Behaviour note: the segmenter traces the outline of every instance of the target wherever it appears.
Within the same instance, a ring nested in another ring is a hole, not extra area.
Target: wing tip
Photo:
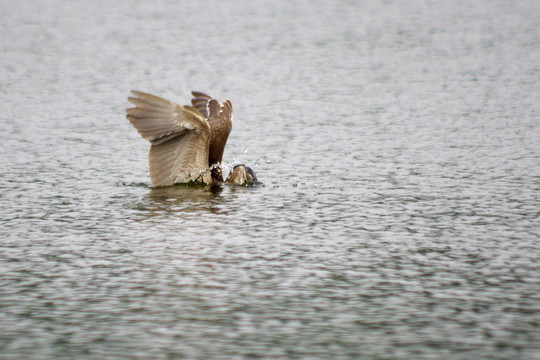
[[[138,90],[131,89],[130,92],[132,94],[138,97],[146,95],[150,95],[149,94]]]
[[[202,92],[196,91],[191,91],[192,96],[194,96],[196,98],[206,98],[210,99],[212,98],[208,95]]]

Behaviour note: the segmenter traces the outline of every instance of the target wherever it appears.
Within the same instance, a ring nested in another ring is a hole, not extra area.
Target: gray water
[[[0,1],[0,272],[0,359],[460,359],[540,359],[540,2],[536,1],[284,1]],[[205,91],[221,100],[232,99],[236,119],[224,156],[228,168],[240,162],[252,167],[263,184],[257,187],[186,187],[151,189],[146,160],[148,146],[124,118],[130,88],[150,92],[182,104],[190,102],[190,90]]]

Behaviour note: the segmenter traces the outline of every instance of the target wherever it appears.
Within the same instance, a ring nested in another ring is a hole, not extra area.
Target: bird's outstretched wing
[[[208,102],[207,109],[209,116],[207,119],[211,129],[211,133],[209,157],[209,165],[213,165],[222,162],[224,150],[227,140],[232,128],[233,116],[233,110],[231,102],[227,100],[221,104],[213,98]]]
[[[206,183],[211,183],[211,177],[208,167],[208,160],[210,136],[211,131],[208,123],[204,116],[194,107],[188,106],[181,106],[159,97],[138,91],[131,91],[134,96],[127,99],[137,107],[127,109],[127,118],[143,138],[152,142],[148,157],[150,175],[153,186],[166,186],[193,181],[202,181]]]

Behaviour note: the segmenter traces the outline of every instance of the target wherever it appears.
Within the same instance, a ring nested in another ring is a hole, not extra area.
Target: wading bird
[[[148,155],[149,172],[153,186],[168,186],[179,183],[199,182],[207,184],[224,183],[221,165],[224,149],[232,127],[233,117],[233,110],[231,102],[227,100],[221,104],[216,100],[203,93],[193,92],[192,106],[186,105],[178,105],[165,99],[146,93],[132,90],[133,97],[128,97],[128,101],[137,107],[127,109],[126,117],[144,139],[150,141],[151,145]],[[244,165],[236,165],[224,182],[230,184],[245,185],[254,184],[257,180],[252,169]]]

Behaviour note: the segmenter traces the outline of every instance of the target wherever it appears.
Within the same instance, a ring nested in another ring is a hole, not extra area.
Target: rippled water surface
[[[7,1],[0,2],[0,269],[0,359],[239,359],[258,358],[291,359],[540,359],[540,3],[536,1],[454,1],[447,4],[428,1],[214,1]],[[228,167],[241,162],[253,167],[263,185],[254,188],[187,186],[151,189],[146,162],[147,145],[123,116],[131,88],[154,93],[180,103],[190,102],[189,90],[204,91],[235,104],[235,122],[224,157]]]

